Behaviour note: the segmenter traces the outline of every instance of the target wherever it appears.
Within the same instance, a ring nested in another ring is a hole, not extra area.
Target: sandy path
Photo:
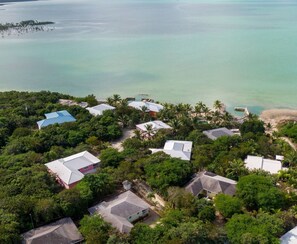
[[[111,146],[116,149],[120,151],[124,151],[123,150],[122,144],[126,139],[131,138],[134,136],[134,129],[124,129],[123,132],[123,136],[118,140],[112,143]]]
[[[275,131],[277,131],[277,125],[283,122],[288,121],[297,121],[297,110],[289,109],[271,109],[269,110],[265,110],[261,113],[260,118],[262,120],[267,124],[269,123],[271,124],[271,128],[266,130],[268,134],[269,133],[271,134]],[[281,137],[281,139],[287,142],[296,152],[297,148],[297,147],[289,138],[285,137]]]

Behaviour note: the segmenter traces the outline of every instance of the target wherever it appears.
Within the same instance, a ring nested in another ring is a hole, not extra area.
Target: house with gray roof
[[[64,110],[60,111],[45,114],[46,119],[38,121],[37,124],[39,129],[40,129],[47,126],[55,124],[60,124],[68,122],[75,122],[76,120],[68,111]]]
[[[142,218],[149,214],[150,210],[150,205],[148,204],[131,191],[126,191],[107,202],[103,202],[88,209],[91,215],[100,214],[106,222],[109,222],[113,226],[123,233],[129,233],[133,227],[133,223],[141,218]]]
[[[209,139],[214,140],[218,139],[219,137],[226,136],[232,136],[235,134],[232,131],[224,127],[223,128],[219,128],[210,130],[203,131],[203,135],[204,133]]]
[[[23,234],[22,235],[22,244],[47,244],[52,243],[59,244],[82,243],[83,239],[81,234],[74,223],[71,218],[63,218],[53,223],[37,228],[31,230]]]
[[[192,193],[194,196],[198,196],[200,194],[204,192],[208,195],[206,196],[212,197],[219,193],[221,193],[233,196],[235,194],[236,190],[236,186],[237,182],[233,180],[215,174],[211,172],[204,171],[204,172],[197,173],[193,179],[185,186],[185,190]]]
[[[87,151],[83,151],[83,152],[72,155],[68,157],[63,158],[50,162],[44,165],[48,168],[49,172],[55,175],[59,183],[67,189],[74,187],[80,180],[82,180],[85,175],[96,172],[96,171],[99,166],[100,160],[96,157]]]
[[[191,159],[192,144],[194,144],[190,141],[185,141],[171,140],[167,140],[165,144],[163,149],[149,149],[153,152],[151,153],[163,152],[169,155],[174,158],[181,158],[179,159],[190,161]]]
[[[103,115],[103,112],[109,110],[115,110],[115,107],[111,106],[107,104],[99,104],[99,105],[92,107],[85,108],[92,114],[92,115],[97,116]]]

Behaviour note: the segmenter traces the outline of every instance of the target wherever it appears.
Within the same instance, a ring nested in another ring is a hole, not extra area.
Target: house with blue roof
[[[61,124],[67,122],[75,122],[76,120],[68,111],[64,110],[63,111],[59,111],[45,114],[46,119],[42,120],[37,122],[38,128],[40,129],[49,125],[56,124]]]

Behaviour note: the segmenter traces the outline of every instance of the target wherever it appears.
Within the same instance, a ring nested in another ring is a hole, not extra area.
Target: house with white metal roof
[[[144,112],[149,112],[152,117],[156,117],[157,113],[161,111],[164,107],[161,105],[156,103],[145,101],[133,101],[128,104],[129,106],[139,110],[143,110],[143,108],[146,108],[146,111]]]
[[[296,227],[292,229],[288,232],[286,233],[280,238],[281,244],[296,244],[297,242],[297,225]]]
[[[113,110],[116,108],[107,104],[99,104],[99,105],[92,107],[85,108],[92,114],[92,115],[97,116],[103,115],[103,112],[109,110]]]
[[[219,128],[210,130],[203,131],[203,135],[204,133],[209,139],[214,140],[218,139],[219,137],[226,136],[232,136],[235,134],[232,131],[224,127],[223,128]]]
[[[197,173],[193,179],[185,186],[185,190],[191,193],[195,196],[197,196],[204,191],[208,195],[206,196],[212,197],[219,193],[227,194],[232,196],[235,195],[236,187],[237,182],[233,180],[215,174],[211,172],[203,171],[204,172]]]
[[[126,191],[107,202],[103,202],[88,209],[91,215],[99,214],[103,217],[105,221],[110,223],[122,233],[129,233],[133,227],[133,223],[141,218],[142,218],[149,214],[150,210],[150,205],[148,204],[132,192],[130,191]]]
[[[136,125],[136,128],[146,137],[148,130],[149,127],[151,127],[151,132],[150,130],[151,135],[152,135],[156,134],[158,130],[163,129],[171,129],[171,127],[167,124],[159,120],[154,120],[156,121],[152,121]]]
[[[283,170],[288,168],[282,168],[282,162],[278,160],[266,159],[262,157],[258,156],[254,156],[248,155],[244,162],[245,162],[245,166],[250,170],[260,169],[268,172],[272,174],[275,174],[279,172],[277,171]]]
[[[151,153],[163,152],[169,155],[174,158],[181,158],[179,159],[190,161],[191,159],[192,144],[194,144],[190,141],[185,141],[171,140],[167,140],[165,144],[163,149],[149,149],[153,152]]]
[[[99,166],[100,160],[96,157],[90,153],[86,151],[67,157],[56,160],[45,164],[49,171],[56,176],[59,183],[67,189],[74,187],[80,180],[82,180],[85,175],[92,173],[94,173]]]
[[[60,124],[68,122],[75,122],[76,120],[68,111],[64,110],[63,111],[59,111],[45,114],[46,119],[42,120],[37,122],[38,128],[40,129],[47,126],[55,124]]]

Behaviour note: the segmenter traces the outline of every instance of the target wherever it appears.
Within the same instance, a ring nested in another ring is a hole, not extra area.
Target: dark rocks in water
[[[41,22],[34,20],[26,20],[18,23],[9,23],[1,24],[0,22],[0,34],[2,34],[2,38],[5,34],[9,35],[13,33],[12,32],[19,34],[31,32],[41,31],[50,30],[46,28],[45,27],[45,26],[54,24],[54,22],[46,21]]]

